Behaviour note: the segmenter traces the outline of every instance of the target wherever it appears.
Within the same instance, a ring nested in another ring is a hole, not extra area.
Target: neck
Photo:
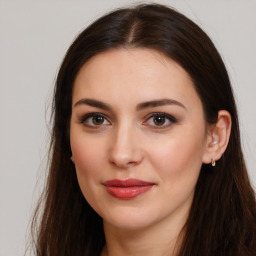
[[[117,228],[108,223],[104,221],[104,228],[106,240],[106,245],[103,250],[101,256],[117,256],[115,255],[124,256],[176,256],[182,239],[182,229],[186,221],[187,216],[183,216],[179,221],[175,220],[173,224],[170,220],[163,221],[160,223],[153,225],[149,227],[133,230]]]

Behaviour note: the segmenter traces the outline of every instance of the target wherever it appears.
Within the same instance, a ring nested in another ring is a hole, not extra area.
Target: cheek
[[[83,136],[79,136],[77,139],[73,137],[71,140],[71,147],[75,165],[77,176],[78,182],[81,190],[85,198],[90,205],[97,211],[99,211],[98,207],[96,202],[99,202],[101,197],[98,186],[102,180],[102,169],[104,165],[103,160],[104,156],[102,154],[104,150],[99,150],[100,146],[98,143],[92,143],[89,138],[83,138]]]
[[[99,175],[103,165],[102,160],[105,157],[101,154],[104,152],[102,148],[98,142],[92,141],[88,138],[87,137],[79,136],[80,137],[75,137],[71,138],[71,145],[72,153],[74,160],[79,183],[83,182],[83,184],[89,182],[93,179],[97,178]]]
[[[158,165],[159,174],[164,177],[161,178],[167,177],[173,181],[178,179],[183,178],[185,182],[191,178],[192,178],[193,182],[198,176],[202,163],[202,157],[204,149],[204,132],[202,136],[196,136],[189,132],[190,133],[183,132],[181,136],[174,136],[174,137],[162,142],[160,146],[159,144],[153,148],[154,150],[151,155],[155,165]]]
[[[201,159],[202,145],[199,146],[200,142],[197,143],[196,140],[192,140],[189,144],[186,138],[181,138],[178,140],[173,140],[167,144],[159,150],[156,150],[155,153],[154,164],[159,176],[159,182],[164,203],[170,202],[169,206],[164,206],[167,212],[170,208],[174,211],[175,209],[184,208],[181,206],[189,205],[192,203],[194,191],[198,178],[200,171],[202,163]]]

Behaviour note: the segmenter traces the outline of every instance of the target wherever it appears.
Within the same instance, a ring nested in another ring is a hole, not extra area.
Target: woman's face
[[[88,61],[80,70],[75,81],[72,98],[72,114],[70,128],[70,138],[72,152],[78,179],[83,195],[89,203],[104,220],[105,224],[124,229],[135,229],[144,228],[155,224],[184,222],[192,202],[195,187],[201,167],[204,154],[206,154],[207,126],[204,119],[202,104],[193,86],[191,79],[184,69],[171,59],[154,50],[146,49],[114,49],[97,55]]]

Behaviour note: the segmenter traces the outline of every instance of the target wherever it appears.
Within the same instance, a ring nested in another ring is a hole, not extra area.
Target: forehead
[[[176,77],[177,73],[185,79],[190,80],[189,82],[192,83],[189,75],[179,64],[159,51],[147,48],[119,48],[117,49],[113,49],[97,54],[84,64],[78,73],[76,81],[84,78],[88,79],[92,78],[92,82],[103,77],[109,76],[116,72],[116,78],[118,78],[124,73],[129,73],[131,80],[135,74],[139,79],[141,74],[141,78],[150,80],[160,78],[159,76],[167,73],[171,76]],[[93,77],[96,72],[102,75],[101,77]],[[126,80],[129,77],[125,77]]]
[[[88,98],[95,97],[99,100],[106,100],[110,97],[112,102],[124,101],[140,101],[151,100],[155,98],[163,98],[170,97],[176,100],[188,101],[186,104],[201,103],[199,98],[194,88],[194,85],[188,73],[177,63],[160,52],[152,49],[138,48],[132,49],[113,49],[96,55],[83,65],[77,76],[74,84],[73,97],[73,101],[79,100],[79,98],[84,97]]]

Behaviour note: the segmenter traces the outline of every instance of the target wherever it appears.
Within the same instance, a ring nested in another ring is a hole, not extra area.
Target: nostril
[[[115,156],[114,158],[110,159],[110,163],[115,166],[120,168],[124,168],[124,169],[138,165],[141,161],[142,160],[141,156],[140,158],[136,158],[135,156],[131,157],[122,157],[118,156],[120,157]],[[132,158],[134,159],[131,159]]]
[[[129,166],[138,164],[134,161],[131,161],[126,164]]]
[[[111,164],[118,167],[124,168],[128,168],[136,165],[137,164],[136,161],[131,161],[127,162],[121,161],[117,161],[113,160],[115,161],[111,161]]]

